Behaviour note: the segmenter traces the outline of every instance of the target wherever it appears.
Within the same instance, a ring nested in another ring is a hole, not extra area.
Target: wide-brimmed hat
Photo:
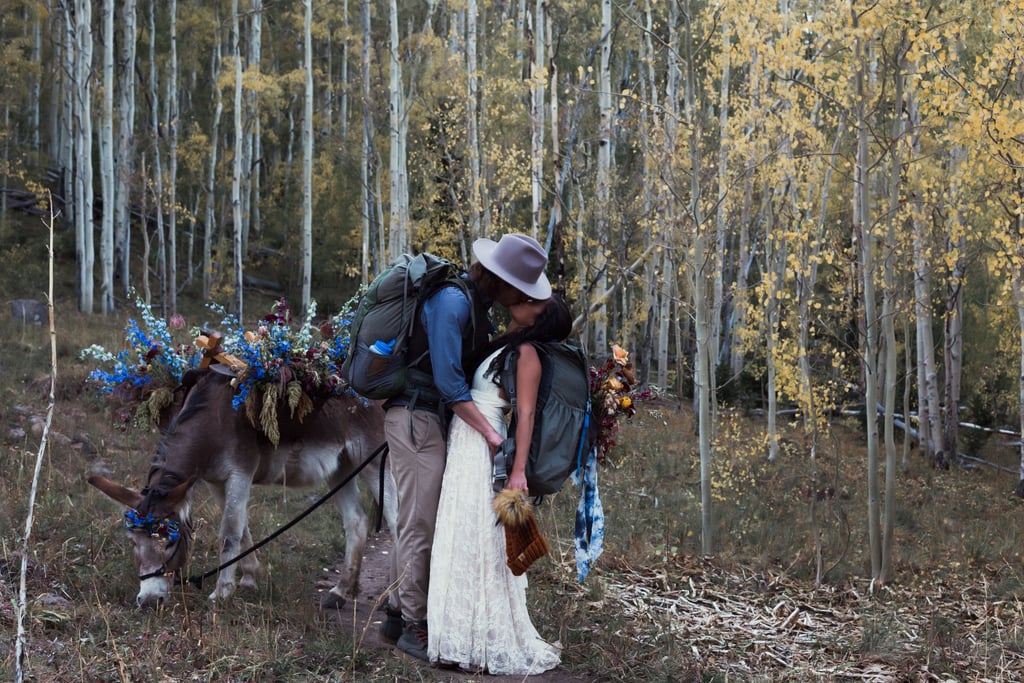
[[[548,261],[546,252],[536,240],[526,234],[510,233],[502,236],[498,242],[483,237],[473,243],[473,253],[481,264],[501,279],[533,299],[548,299],[551,295],[551,286],[544,272]]]

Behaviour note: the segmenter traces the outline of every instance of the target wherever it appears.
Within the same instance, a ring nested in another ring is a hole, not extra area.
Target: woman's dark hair
[[[498,337],[488,345],[489,353],[498,348],[505,347],[491,362],[487,372],[495,383],[500,383],[500,377],[507,355],[525,342],[562,342],[570,336],[573,324],[571,312],[565,302],[557,295],[552,295],[531,326],[512,331]]]

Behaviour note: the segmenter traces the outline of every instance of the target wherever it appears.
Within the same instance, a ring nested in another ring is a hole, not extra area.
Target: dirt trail
[[[381,657],[402,657],[411,662],[416,662],[400,652],[391,644],[381,639],[379,635],[379,626],[385,616],[381,606],[383,600],[382,595],[388,584],[388,571],[392,547],[390,535],[386,530],[368,538],[360,576],[361,593],[357,599],[331,614],[331,622],[357,639],[362,639],[361,650],[372,656],[371,651],[379,651]],[[595,683],[604,679],[593,675],[582,675],[567,671],[562,666],[545,673],[527,677],[471,674],[459,670],[421,664],[421,680],[442,681],[514,681],[533,680],[554,683]],[[324,578],[317,586],[323,590],[329,589],[335,583],[329,578]]]

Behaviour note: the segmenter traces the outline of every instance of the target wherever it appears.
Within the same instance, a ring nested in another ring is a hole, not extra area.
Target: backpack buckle
[[[508,437],[501,445],[495,455],[493,460],[492,477],[492,487],[494,492],[499,492],[504,489],[507,482],[509,467],[514,460],[515,450],[515,443],[514,438]]]

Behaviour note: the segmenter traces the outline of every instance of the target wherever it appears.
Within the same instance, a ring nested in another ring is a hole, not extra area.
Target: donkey
[[[243,409],[233,409],[231,378],[213,367],[188,372],[182,382],[187,391],[181,408],[162,436],[141,493],[94,474],[87,481],[114,500],[128,507],[124,520],[132,542],[141,585],[135,602],[140,606],[167,601],[171,593],[171,577],[185,565],[191,540],[190,501],[193,484],[201,479],[209,483],[222,511],[219,539],[221,564],[253,546],[246,511],[253,484],[278,484],[292,487],[339,483],[383,443],[383,410],[376,402],[364,406],[358,398],[332,397],[317,407],[301,424],[282,420],[278,447],[251,425]],[[334,495],[345,528],[345,571],[321,602],[321,606],[341,607],[346,597],[357,594],[362,556],[370,524],[362,505],[355,480]],[[211,600],[228,599],[236,589],[236,563],[219,572]],[[397,505],[393,479],[386,472],[383,502],[378,500],[390,529],[396,529]],[[255,588],[259,562],[252,552],[240,560],[242,587]],[[379,499],[380,457],[362,470],[359,475]]]

